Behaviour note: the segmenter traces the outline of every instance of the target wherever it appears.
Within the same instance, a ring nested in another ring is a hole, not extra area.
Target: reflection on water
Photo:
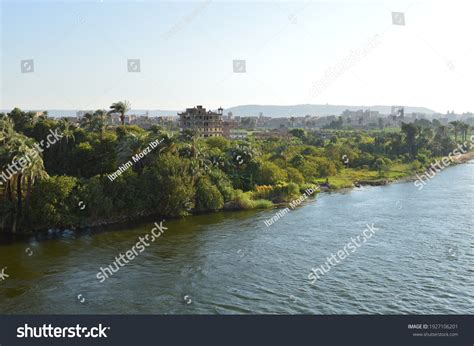
[[[155,220],[150,220],[139,225],[78,233],[70,231],[48,233],[26,238],[3,237],[0,242],[0,272],[4,266],[9,277],[0,282],[0,313],[151,313],[158,314],[191,313],[299,313],[321,314],[342,313],[451,313],[474,314],[473,229],[474,180],[472,163],[449,168],[440,173],[420,191],[410,182],[381,187],[356,189],[346,193],[322,194],[302,207],[292,211],[268,228],[263,221],[274,215],[275,211],[220,212],[165,222],[166,232],[129,263],[101,284],[95,276],[101,268],[112,264],[116,256],[131,249],[139,237],[149,233]],[[367,243],[311,286],[307,277],[311,269],[318,266],[363,230],[368,222],[380,229]]]

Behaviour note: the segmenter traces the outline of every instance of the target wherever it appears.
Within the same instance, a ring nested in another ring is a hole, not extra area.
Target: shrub
[[[47,228],[56,226],[61,227],[71,226],[77,222],[77,215],[74,214],[79,210],[72,193],[76,187],[77,179],[72,177],[62,176],[54,176],[39,181],[34,187],[31,196],[31,220],[35,229]]]
[[[287,178],[285,171],[280,168],[272,162],[263,162],[257,175],[257,180],[256,178],[257,183],[262,184],[268,184],[273,185],[281,181],[285,181]]]
[[[206,211],[211,210],[213,211],[221,209],[224,205],[224,199],[216,186],[212,185],[208,178],[203,177],[198,180],[196,187],[195,206],[197,211]]]
[[[292,167],[288,167],[290,168],[287,168],[288,179],[289,181],[300,185],[304,183],[305,181],[303,174],[297,169]]]
[[[241,190],[236,190],[234,199],[232,202],[232,207],[236,209],[250,209],[271,208],[274,204],[270,201],[263,199],[252,200],[252,192],[245,192],[245,193]]]

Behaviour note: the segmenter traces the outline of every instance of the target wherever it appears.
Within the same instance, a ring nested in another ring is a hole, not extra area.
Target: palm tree
[[[419,128],[415,125],[411,123],[402,123],[401,129],[404,134],[405,134],[406,140],[406,142],[409,148],[410,152],[410,154],[412,158],[416,156],[416,138],[419,133]]]
[[[108,126],[108,121],[110,118],[110,113],[105,110],[101,109],[102,110],[96,110],[93,115],[94,117],[93,124],[94,130],[97,130],[100,134],[102,139],[104,133]]]
[[[457,143],[457,141],[458,131],[460,130],[461,122],[459,121],[453,121],[449,123],[453,126],[453,130],[455,138],[455,142]]]
[[[16,218],[13,230],[16,230],[16,224],[22,222],[23,212],[23,188],[26,182],[27,187],[26,192],[25,203],[27,219],[29,220],[29,208],[31,189],[34,183],[37,178],[44,178],[48,176],[45,170],[43,160],[39,152],[34,149],[34,140],[23,136],[17,139],[17,144],[19,145],[16,149],[16,154],[13,159],[13,161],[17,161],[21,158],[28,157],[29,164],[20,171],[13,175],[12,179],[16,188],[17,207],[16,212]]]
[[[31,163],[25,170],[23,173],[23,176],[26,177],[26,186],[27,184],[26,191],[25,202],[26,216],[27,224],[29,228],[31,227],[30,210],[30,201],[31,191],[34,184],[37,179],[41,179],[49,177],[45,169],[44,164],[42,157],[38,154],[39,155],[30,156]]]
[[[61,143],[64,142],[68,144],[70,140],[75,141],[75,137],[74,133],[75,127],[70,121],[66,119],[62,119],[59,123],[60,128],[62,133]]]
[[[88,112],[82,117],[82,118],[80,123],[81,127],[86,129],[92,131],[93,125],[93,121],[94,117],[92,113]]]
[[[448,130],[447,126],[443,125],[440,125],[436,130],[436,134],[439,138],[443,138],[447,136],[448,134]]]
[[[24,185],[26,184],[25,206],[26,210],[27,220],[29,220],[30,196],[32,187],[37,178],[42,178],[47,176],[41,154],[34,149],[34,140],[14,131],[11,121],[8,119],[0,119],[0,168],[9,163],[27,159],[28,165],[24,166],[21,171],[9,172],[6,183],[3,196],[10,205],[9,210],[2,221],[2,229],[8,217],[11,221],[11,230],[16,233],[17,226],[21,223],[23,215],[23,197]]]
[[[468,134],[470,126],[466,123],[462,122],[461,121],[460,128],[462,135],[462,136],[464,143],[467,139]]]
[[[110,107],[109,115],[110,114],[120,114],[121,125],[125,125],[125,112],[126,114],[129,110],[130,112],[131,107],[130,103],[127,101],[118,101],[120,102],[113,103]]]
[[[162,139],[161,145],[162,145],[160,149],[159,148],[159,153],[162,154],[169,152],[169,153],[173,153],[177,151],[177,144],[176,137],[172,135],[174,134],[167,132],[169,131],[161,131],[163,132],[159,135]]]
[[[127,162],[130,158],[143,151],[149,142],[147,133],[143,132],[134,133],[130,132],[125,135],[121,140],[118,145],[117,150],[117,155],[118,159],[122,162]],[[138,170],[143,168],[144,160],[142,160],[133,163],[134,170]]]

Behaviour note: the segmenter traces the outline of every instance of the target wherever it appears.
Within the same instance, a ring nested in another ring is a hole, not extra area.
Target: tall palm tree
[[[123,137],[118,144],[117,151],[117,155],[118,159],[122,162],[126,162],[131,159],[131,157],[143,151],[149,142],[147,133],[143,132],[134,133],[130,132]],[[135,171],[143,169],[144,162],[146,159],[132,163]]]
[[[75,141],[75,138],[74,131],[76,127],[68,120],[66,119],[62,119],[59,123],[60,128],[62,133],[62,137],[60,141],[65,143],[68,144],[70,140]]]
[[[162,131],[161,135],[160,136],[163,141],[161,143],[161,147],[159,150],[159,154],[164,153],[162,154],[169,152],[173,153],[177,151],[177,144],[176,137],[171,133],[167,131]]]
[[[30,210],[30,199],[32,188],[37,179],[43,179],[49,177],[45,169],[44,164],[42,157],[38,154],[39,155],[30,156],[31,163],[23,173],[23,176],[26,177],[26,191],[25,202],[26,218],[28,227],[31,227]]]
[[[32,187],[37,178],[42,178],[47,176],[41,154],[34,149],[34,140],[14,131],[11,122],[7,119],[1,119],[0,124],[0,168],[12,162],[17,162],[21,159],[27,159],[28,163],[21,171],[10,171],[5,177],[7,178],[3,195],[11,207],[9,211],[2,221],[3,228],[7,219],[11,219],[11,230],[16,233],[17,226],[23,221],[23,198],[26,184],[25,206],[27,219],[29,219],[30,196]]]
[[[463,141],[466,141],[467,139],[468,134],[470,126],[469,125],[469,124],[462,122],[460,126],[460,130],[462,134]]]
[[[23,200],[24,188],[26,184],[25,206],[27,218],[29,220],[29,206],[31,190],[34,183],[37,178],[44,178],[48,176],[45,170],[43,160],[40,153],[34,149],[34,140],[23,136],[23,138],[18,139],[18,148],[16,148],[16,154],[12,160],[17,161],[21,158],[28,157],[29,164],[20,171],[15,173],[12,178],[16,187],[16,195],[17,201],[15,226],[13,227],[14,231],[16,228],[16,224],[22,222],[23,212]]]
[[[94,117],[92,113],[91,112],[87,112],[82,118],[80,123],[81,127],[91,131],[93,127],[93,121]]]
[[[447,136],[448,134],[448,127],[444,125],[440,125],[436,130],[436,134],[439,138],[443,138]]]
[[[110,118],[110,113],[105,110],[101,109],[94,111],[94,118],[93,122],[94,130],[97,130],[100,134],[102,139],[104,133],[108,126],[108,121]]]
[[[109,115],[110,114],[120,114],[121,125],[125,125],[125,112],[126,114],[129,110],[130,112],[131,107],[130,103],[127,101],[118,101],[120,102],[113,103],[110,107]]]
[[[417,136],[419,133],[419,128],[415,125],[411,123],[406,123],[402,122],[401,129],[401,131],[405,134],[406,142],[409,148],[410,152],[410,154],[412,158],[416,156],[416,140]]]
[[[459,121],[453,121],[449,123],[451,124],[453,128],[453,132],[455,137],[455,142],[457,142],[458,132],[460,129],[461,122]]]

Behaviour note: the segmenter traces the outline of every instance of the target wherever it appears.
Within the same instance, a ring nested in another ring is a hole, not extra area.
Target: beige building
[[[216,112],[208,111],[200,105],[193,108],[187,108],[185,112],[179,113],[180,131],[189,130],[195,130],[199,137],[211,137],[222,136],[223,132],[222,119],[223,109],[219,108],[217,114]]]

